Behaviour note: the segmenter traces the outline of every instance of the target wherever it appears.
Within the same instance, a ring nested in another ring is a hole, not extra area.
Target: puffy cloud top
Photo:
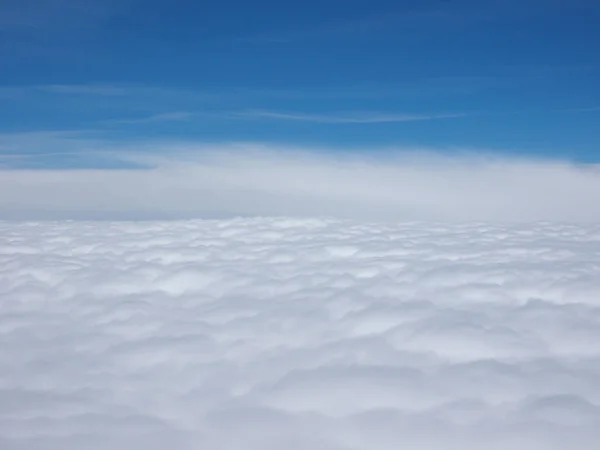
[[[221,221],[141,222],[55,222],[1,223],[0,228],[0,447],[7,450],[86,449],[309,449],[522,450],[595,449],[600,439],[600,343],[600,227],[550,224],[499,226],[476,224],[451,225],[418,223],[382,224],[310,219],[238,219]]]

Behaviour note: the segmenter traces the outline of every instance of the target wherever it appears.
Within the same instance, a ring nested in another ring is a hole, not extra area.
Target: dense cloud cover
[[[394,225],[362,224],[332,220],[238,219],[224,221],[0,223],[0,448],[7,450],[109,449],[340,450],[376,449],[437,450],[531,450],[596,449],[600,436],[600,227],[550,224],[498,226],[480,224],[448,225],[409,223]]]
[[[438,152],[365,150],[352,155],[344,152],[243,145],[218,146],[141,144],[131,147],[99,151],[106,164],[127,164],[122,169],[66,169],[11,166],[3,170],[0,158],[0,218],[26,220],[54,219],[101,220],[224,218],[243,216],[330,217],[353,220],[386,221],[501,221],[506,222],[563,221],[582,223],[598,223],[600,219],[600,169],[598,165],[579,165],[565,161],[535,160],[487,155],[483,152],[467,154],[444,155]]]

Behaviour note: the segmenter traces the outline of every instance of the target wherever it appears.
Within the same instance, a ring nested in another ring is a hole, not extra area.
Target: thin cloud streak
[[[21,32],[44,35],[43,31],[54,31],[63,32],[67,30],[92,28],[102,24],[120,11],[128,7],[136,0],[50,0],[31,0],[27,1],[19,0],[3,0],[0,4],[0,30],[8,33]]]
[[[594,107],[574,108],[567,110],[568,112],[581,113],[596,112],[600,112],[600,106],[596,106]]]
[[[97,85],[91,84],[87,85],[83,84],[81,85],[43,85],[35,86],[34,89],[54,94],[77,95],[113,96],[123,96],[131,93],[130,89],[122,86],[112,85]]]
[[[291,86],[287,88],[270,88],[235,86],[208,90],[137,84],[64,84],[24,86],[0,86],[0,94],[9,95],[33,95],[41,93],[72,96],[127,97],[144,98],[150,100],[187,99],[200,100],[205,99],[220,100],[243,99],[247,100],[258,99],[300,100],[313,99],[327,100],[338,99],[378,99],[394,97],[436,95],[460,95],[484,88],[501,80],[489,77],[436,77],[414,82],[408,82],[392,84],[364,84],[340,86],[333,88],[328,86],[314,87]]]
[[[231,118],[266,119],[298,121],[320,123],[343,124],[355,124],[407,122],[465,117],[469,114],[464,113],[442,114],[388,114],[372,112],[364,113],[339,114],[318,114],[290,113],[270,111],[262,111],[249,111],[232,113]]]
[[[105,124],[144,124],[162,122],[170,122],[185,121],[191,118],[195,114],[187,111],[174,111],[176,112],[171,112],[155,114],[147,117],[126,119],[116,119],[106,120],[98,123]]]

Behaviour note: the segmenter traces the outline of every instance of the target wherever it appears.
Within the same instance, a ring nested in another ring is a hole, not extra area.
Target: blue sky
[[[322,0],[305,2],[213,0],[3,0],[0,4],[0,151],[3,155],[44,154],[43,164],[68,165],[67,159],[56,156],[62,150],[80,152],[97,142],[134,142],[138,141],[261,142],[339,149],[395,148],[478,149],[514,154],[566,158],[579,161],[600,161],[600,3],[595,0],[480,0],[434,1]]]

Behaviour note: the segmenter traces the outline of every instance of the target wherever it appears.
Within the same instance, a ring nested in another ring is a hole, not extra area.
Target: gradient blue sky
[[[46,154],[45,163],[68,164],[56,154],[67,148],[77,153],[77,143],[143,141],[262,142],[347,149],[394,147],[420,147],[446,149],[482,149],[515,154],[557,157],[583,161],[600,161],[600,3],[596,0],[415,0],[411,1],[351,0],[309,0],[301,2],[222,0],[1,0],[0,5],[0,154],[16,156],[22,153]]]

